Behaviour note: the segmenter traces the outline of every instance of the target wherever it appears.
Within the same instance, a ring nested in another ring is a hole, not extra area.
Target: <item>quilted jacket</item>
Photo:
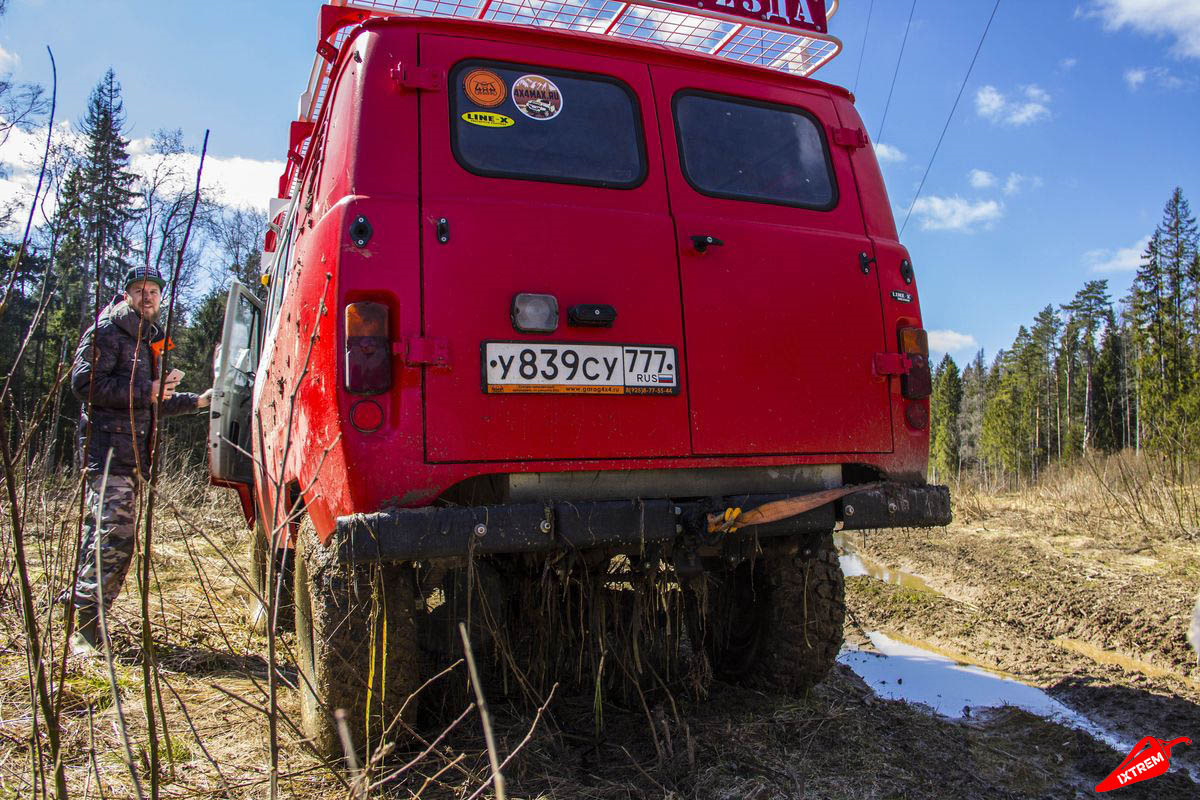
[[[121,300],[109,305],[84,335],[75,354],[71,376],[71,388],[82,404],[77,440],[82,466],[90,472],[103,472],[107,451],[113,450],[109,474],[149,476],[150,442],[156,410],[169,417],[197,410],[198,395],[179,391],[157,408],[151,401],[151,385],[162,368],[156,350],[161,350],[164,335],[157,325],[144,321],[137,311]],[[91,423],[91,437],[87,438],[89,419]]]

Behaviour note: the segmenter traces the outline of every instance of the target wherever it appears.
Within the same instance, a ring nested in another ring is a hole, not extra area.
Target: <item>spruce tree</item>
[[[930,461],[935,481],[944,481],[957,476],[959,443],[959,416],[963,390],[959,369],[949,354],[945,354],[935,371],[931,402]]]
[[[81,168],[83,188],[83,212],[92,249],[93,263],[89,280],[99,280],[101,302],[107,300],[119,287],[120,280],[132,263],[133,246],[129,228],[136,218],[136,175],[129,170],[129,142],[123,135],[125,117],[120,85],[110,68],[94,89],[89,99],[87,112],[81,126],[87,140]],[[83,318],[90,325],[90,312],[84,311]],[[94,274],[98,263],[100,274]]]
[[[984,353],[981,348],[962,373],[962,383],[963,391],[958,420],[958,438],[959,446],[957,471],[961,475],[964,470],[978,470],[980,465],[979,447],[987,398],[986,393],[986,383],[987,371],[984,359]]]

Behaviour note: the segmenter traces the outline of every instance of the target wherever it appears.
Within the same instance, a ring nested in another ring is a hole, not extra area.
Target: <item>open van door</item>
[[[261,350],[262,302],[246,287],[235,281],[230,288],[221,340],[215,360],[214,388],[210,410],[209,445],[211,480],[222,485],[237,484],[253,485],[252,432],[253,387]]]

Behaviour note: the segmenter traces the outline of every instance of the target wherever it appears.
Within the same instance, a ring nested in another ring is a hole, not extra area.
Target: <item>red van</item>
[[[466,572],[496,579],[491,615],[519,634],[538,630],[523,589],[553,573],[565,587],[581,569],[609,589],[659,577],[690,618],[683,635],[719,676],[798,690],[822,679],[838,654],[844,608],[833,530],[944,525],[951,519],[947,489],[927,485],[929,365],[911,259],[898,238],[881,172],[849,92],[803,76],[837,52],[822,1],[772,0],[764,16],[760,0],[666,3],[437,4],[445,18],[401,15],[392,0],[322,9],[316,65],[292,135],[268,250],[269,297],[263,305],[242,286],[231,289],[210,430],[213,481],[237,489],[253,525],[258,576],[274,544],[295,548],[295,605],[305,729],[324,750],[338,751],[330,710],[347,708],[355,737],[386,736],[402,703],[423,678],[422,625],[463,617],[450,603]]]

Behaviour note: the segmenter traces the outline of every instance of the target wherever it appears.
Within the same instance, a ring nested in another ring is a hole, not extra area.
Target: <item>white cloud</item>
[[[247,207],[266,212],[269,199],[277,194],[278,178],[284,168],[283,161],[263,161],[235,156],[221,157],[209,154],[205,160],[202,184],[216,201],[234,207]],[[13,217],[23,226],[37,180],[47,132],[44,127],[28,132],[13,130],[0,153],[0,164],[9,175],[0,181],[0,208],[14,202],[24,210]],[[187,153],[167,158],[175,179],[167,184],[167,190],[187,189],[194,185],[199,158],[197,154]],[[160,157],[153,154],[150,139],[134,139],[129,146],[131,171],[148,176],[161,162]],[[55,142],[60,144],[74,140],[77,146],[81,143],[80,135],[64,122],[56,126]],[[53,198],[45,205],[48,212],[53,210]]]
[[[1147,247],[1150,237],[1146,235],[1130,246],[1113,250],[1109,249],[1095,249],[1084,254],[1083,261],[1093,272],[1135,271],[1141,264],[1141,258]]]
[[[1028,176],[1015,172],[1011,172],[1007,177],[1002,191],[1007,195],[1013,195],[1018,193],[1025,187],[1036,189],[1042,186],[1043,182],[1041,178],[1037,176]]]
[[[968,174],[968,179],[970,184],[973,188],[980,189],[989,188],[996,185],[996,176],[988,171],[977,169],[972,169]]]
[[[0,46],[0,74],[5,74],[10,72],[16,68],[20,62],[19,56],[7,50]]]
[[[995,200],[970,201],[956,195],[952,197],[929,196],[918,199],[912,210],[921,220],[922,230],[939,230],[968,232],[987,227],[1003,216],[1003,205]]]
[[[1129,27],[1138,32],[1173,38],[1172,53],[1182,57],[1200,58],[1200,0],[1094,0],[1088,15],[1102,19],[1105,27],[1111,31]]]
[[[905,161],[908,156],[898,148],[892,145],[884,143],[875,144],[875,149],[876,155],[880,163],[897,163]]]
[[[277,195],[278,179],[284,169],[284,161],[263,161],[241,157],[220,157],[209,154],[205,156],[202,185],[217,202],[234,207],[247,207],[266,212],[269,199]],[[170,166],[179,174],[179,184],[174,189],[193,187],[199,162],[199,154],[186,153],[169,157]],[[131,169],[140,174],[149,174],[161,158],[150,150],[147,140],[135,140],[131,145]]]
[[[1068,71],[1074,68],[1078,63],[1078,59],[1073,57],[1060,59],[1059,66],[1062,71]]]
[[[1174,74],[1168,69],[1164,67],[1134,67],[1125,71],[1124,78],[1130,89],[1135,91],[1148,81],[1152,81],[1158,88],[1170,91],[1189,87],[1194,84],[1194,80],[1184,79]]]
[[[948,330],[928,330],[928,342],[930,350],[943,353],[950,353],[964,351],[972,351],[978,348],[977,340],[972,335],[946,329]]]
[[[975,100],[977,112],[980,116],[995,122],[1016,126],[1030,124],[1050,115],[1049,105],[1052,98],[1046,91],[1035,85],[1023,86],[1015,98],[1011,99],[992,85],[985,85],[977,91]]]

